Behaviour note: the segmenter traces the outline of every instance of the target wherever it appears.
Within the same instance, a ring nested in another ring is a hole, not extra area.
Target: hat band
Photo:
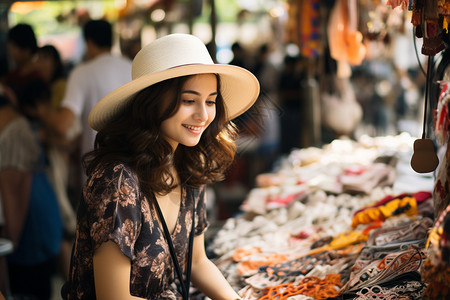
[[[167,70],[174,69],[180,67],[188,66],[197,65],[206,65],[202,63],[191,63],[189,64],[184,64],[171,67],[165,70]]]

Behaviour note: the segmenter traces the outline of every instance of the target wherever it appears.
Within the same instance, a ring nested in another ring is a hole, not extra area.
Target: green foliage
[[[232,22],[237,22],[237,16],[240,10],[240,8],[236,0],[215,0],[215,6],[217,18],[217,22],[223,22],[227,23]],[[211,11],[210,1],[206,0],[203,0],[203,6],[202,15],[198,18],[197,18],[196,22],[202,22],[209,23]]]
[[[76,17],[75,10],[85,8],[89,10],[98,11],[102,12],[106,16],[115,15],[115,5],[114,0],[77,1],[63,0],[65,1],[46,1],[40,9],[33,10],[25,14],[10,12],[8,17],[10,25],[14,25],[20,23],[26,23],[33,26],[35,33],[38,37],[57,34],[66,33],[77,30],[78,26]]]

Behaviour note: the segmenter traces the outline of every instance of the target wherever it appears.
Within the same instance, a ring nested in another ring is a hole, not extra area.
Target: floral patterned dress
[[[181,299],[181,293],[176,289],[174,266],[163,231],[159,224],[155,207],[145,198],[139,189],[138,180],[132,169],[123,164],[112,164],[93,173],[88,179],[83,191],[83,195],[78,212],[78,220],[76,240],[74,245],[69,280],[62,289],[62,295],[64,299],[96,299],[95,292],[93,269],[93,253],[103,242],[112,241],[118,245],[123,254],[131,259],[130,289],[131,295],[147,299]],[[192,207],[195,200],[195,236],[203,233],[207,227],[205,196],[205,186],[198,188],[182,184],[180,210],[176,226],[171,236],[181,269],[185,275],[187,264],[188,238],[192,224]]]

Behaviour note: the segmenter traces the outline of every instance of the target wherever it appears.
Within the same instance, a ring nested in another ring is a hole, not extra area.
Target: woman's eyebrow
[[[183,95],[185,93],[191,94],[200,95],[200,93],[196,91],[192,90],[186,90],[182,91]],[[209,96],[217,95],[219,93],[216,91],[214,92],[212,92]]]

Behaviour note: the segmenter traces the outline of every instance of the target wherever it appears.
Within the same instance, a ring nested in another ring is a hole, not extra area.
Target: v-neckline
[[[176,230],[180,223],[179,224],[184,205],[185,199],[183,199],[183,195],[185,187],[182,183],[180,186],[180,203],[176,220],[172,231],[170,232],[169,233],[171,238],[173,239],[176,235]],[[160,220],[158,216],[158,226],[161,234],[164,235],[164,231],[162,222],[163,220]],[[153,205],[159,205],[157,201],[158,201],[155,195],[153,196],[155,202],[156,200],[156,204]],[[164,218],[164,222],[165,222],[167,227],[167,222],[166,222],[165,218]],[[163,214],[163,218],[164,216],[163,212],[162,214]],[[157,209],[156,207],[153,208]]]

